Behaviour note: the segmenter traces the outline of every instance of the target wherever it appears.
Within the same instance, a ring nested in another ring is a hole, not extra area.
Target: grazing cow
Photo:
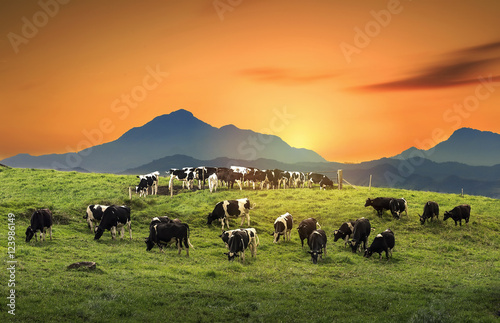
[[[291,239],[291,232],[293,225],[293,216],[289,213],[287,212],[276,219],[274,223],[274,243],[278,243],[280,235],[284,235],[284,240],[286,241],[290,241]]]
[[[94,230],[93,226],[94,224],[97,229],[97,227],[102,218],[103,213],[106,209],[109,206],[103,205],[89,205],[86,210],[86,214],[84,217],[87,221],[90,229],[93,234]]]
[[[204,188],[206,180],[213,174],[217,173],[217,168],[215,167],[209,167],[202,166],[198,167],[194,170],[195,174],[195,179],[199,180],[198,181],[198,187],[200,190]]]
[[[303,187],[305,180],[305,176],[303,173],[299,172],[291,172],[290,183],[290,187],[292,184],[294,188],[298,188],[302,186]]]
[[[308,240],[308,245],[310,249],[311,250],[307,252],[311,254],[311,257],[313,264],[317,264],[318,256],[319,255],[321,259],[322,257],[323,252],[326,256],[326,248],[327,238],[326,234],[324,230],[318,229],[319,230],[315,230],[309,235]]]
[[[352,236],[353,236],[352,240],[350,241],[353,254],[354,253],[356,253],[362,242],[363,244],[363,250],[366,249],[367,242],[371,231],[371,225],[368,219],[367,219],[363,217],[363,218],[356,220],[353,230],[353,232]]]
[[[126,206],[120,206],[112,205],[107,208],[104,212],[100,223],[95,233],[94,240],[98,240],[103,234],[105,230],[111,231],[112,239],[115,239],[117,228],[121,229],[121,238],[124,238],[125,227],[126,225],[130,235],[130,239],[132,240],[131,222],[130,212],[130,208]]]
[[[140,183],[136,187],[136,193],[139,193],[139,197],[148,195],[149,186],[150,188],[151,186],[151,195],[157,195],[158,190],[159,178],[160,173],[157,171],[154,172],[149,174],[143,175],[139,175],[136,177],[140,179]]]
[[[457,206],[450,211],[445,211],[443,221],[447,220],[448,218],[452,218],[455,222],[455,226],[459,222],[461,227],[462,223],[462,219],[464,219],[467,224],[469,221],[471,208],[470,205],[464,204],[462,205]]]
[[[171,196],[173,196],[173,180],[176,179],[183,182],[183,189],[185,184],[186,185],[188,190],[192,189],[191,188],[191,185],[193,181],[195,176],[194,169],[193,167],[186,167],[180,170],[178,169],[170,169],[167,173],[171,174],[170,175],[169,185],[169,189],[171,193]]]
[[[438,219],[439,211],[439,204],[433,201],[428,201],[424,206],[423,214],[419,216],[421,224],[423,225],[427,219],[431,219],[429,220],[432,221],[435,215],[437,220]]]
[[[148,238],[146,238],[145,242],[147,246],[146,250],[149,251],[153,248],[155,244],[159,247],[160,251],[163,252],[163,245],[170,243],[172,239],[175,239],[178,249],[178,253],[180,256],[182,249],[182,244],[186,249],[186,254],[189,258],[189,226],[185,223],[179,223],[173,222],[171,223],[162,223],[154,224],[150,229],[150,233]]]
[[[30,225],[26,230],[26,242],[29,242],[34,235],[36,243],[37,241],[36,231],[40,231],[40,242],[45,241],[45,235],[48,228],[50,239],[52,241],[52,233],[53,217],[51,211],[48,209],[40,209],[34,211],[31,217],[31,221]]]
[[[224,184],[227,185],[229,188],[230,176],[231,172],[232,174],[232,170],[228,168],[222,167],[218,167],[216,174],[218,179],[221,183],[219,184],[224,185]]]
[[[228,240],[228,246],[229,252],[223,254],[228,255],[228,260],[231,261],[236,257],[241,257],[241,261],[244,262],[244,251],[248,246],[250,241],[250,237],[247,231],[234,231],[232,235]]]
[[[365,250],[364,257],[369,258],[374,253],[379,253],[379,259],[381,258],[383,250],[385,253],[388,260],[390,254],[392,258],[392,250],[395,244],[395,239],[394,234],[389,228],[382,233],[377,235],[370,246]]]
[[[228,188],[230,187],[232,190],[234,186],[235,181],[237,183],[241,191],[242,189],[242,185],[244,178],[244,174],[236,172],[235,172],[232,170],[230,170],[229,173],[229,177]]]
[[[220,236],[222,240],[229,249],[229,240],[233,234],[233,233],[237,231],[241,231],[246,232],[249,238],[248,248],[250,249],[253,258],[256,254],[257,247],[260,243],[260,241],[256,232],[256,228],[246,228],[244,229],[240,229],[224,231],[222,233]]]
[[[320,229],[321,227],[317,221],[313,218],[310,218],[302,220],[298,227],[298,232],[300,240],[301,238],[301,243],[302,247],[304,246],[303,241],[308,238],[313,231],[317,229]]]
[[[312,188],[312,184],[319,184],[320,186],[320,190],[322,189],[326,189],[326,186],[331,186],[333,189],[333,181],[331,180],[325,175],[311,172],[308,176],[309,180],[308,182],[309,184],[309,188]]]
[[[399,219],[401,214],[404,211],[408,216],[407,207],[407,201],[403,198],[399,199],[392,199],[390,202],[390,210],[393,217]]]
[[[344,239],[345,241],[344,247],[345,246],[346,247],[348,243],[349,239],[351,239],[355,223],[355,221],[353,221],[343,222],[339,229],[334,231],[334,242],[335,242],[339,239]]]
[[[211,174],[208,178],[208,182],[210,193],[216,192],[217,190],[218,185],[218,181],[217,174],[215,173],[213,174]]]
[[[382,216],[383,211],[386,210],[390,210],[391,208],[391,202],[394,198],[376,197],[378,198],[372,199],[368,198],[365,203],[365,207],[372,206],[377,212],[377,216]]]
[[[217,203],[212,212],[208,214],[207,220],[207,224],[211,225],[213,221],[218,220],[222,223],[222,230],[224,230],[224,221],[229,230],[228,218],[231,216],[241,217],[241,222],[240,226],[242,226],[244,221],[245,217],[247,218],[248,226],[250,226],[250,218],[249,211],[251,208],[250,202],[247,197],[242,199],[234,200],[227,200]]]

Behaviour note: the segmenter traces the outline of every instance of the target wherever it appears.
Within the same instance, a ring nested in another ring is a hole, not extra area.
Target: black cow
[[[399,219],[402,212],[405,212],[407,216],[408,215],[407,210],[407,202],[404,198],[396,199],[395,198],[390,200],[390,210],[393,217]]]
[[[45,235],[48,228],[50,239],[52,241],[52,233],[53,217],[51,211],[48,209],[40,209],[34,211],[31,217],[31,221],[30,225],[26,230],[26,242],[29,242],[35,235],[35,241],[37,241],[36,231],[40,231],[40,242],[45,241]]]
[[[437,220],[438,219],[439,211],[439,204],[433,201],[428,201],[424,206],[423,214],[419,216],[421,224],[423,225],[427,219],[431,219],[429,220],[432,221],[435,215]]]
[[[114,240],[116,236],[117,227],[121,229],[121,238],[123,239],[124,236],[125,226],[127,226],[130,235],[130,239],[132,240],[131,221],[130,212],[130,208],[126,206],[119,206],[114,205],[107,207],[103,214],[102,219],[95,233],[94,240],[98,240],[103,234],[105,230],[109,230]]]
[[[191,185],[195,177],[194,167],[186,167],[180,170],[178,169],[170,169],[167,173],[171,174],[170,175],[169,184],[169,189],[171,193],[171,196],[173,196],[173,180],[176,179],[183,182],[183,189],[186,184],[188,190],[192,189],[191,188]]]
[[[471,208],[470,205],[464,204],[462,205],[457,206],[450,211],[445,211],[443,221],[447,220],[448,218],[452,218],[455,222],[455,226],[459,222],[461,227],[462,223],[462,219],[464,219],[467,224],[469,221]]]
[[[392,250],[395,245],[395,239],[394,234],[389,228],[382,233],[377,235],[370,246],[365,250],[364,257],[369,258],[374,253],[379,253],[379,259],[381,258],[383,250],[385,253],[388,260],[390,254],[392,258]]]
[[[148,191],[150,186],[151,188],[151,195],[157,195],[159,178],[160,173],[157,171],[152,173],[144,175],[139,175],[136,177],[140,179],[140,183],[136,187],[136,193],[139,193],[139,196],[144,196],[148,195]]]
[[[274,223],[274,238],[273,242],[276,243],[279,241],[279,237],[284,234],[284,240],[286,241],[290,241],[291,239],[291,232],[293,225],[293,216],[289,213],[287,212],[276,219]]]
[[[236,229],[228,240],[228,244],[229,252],[223,254],[228,255],[228,260],[230,261],[234,260],[234,257],[241,257],[241,261],[244,262],[244,252],[248,245],[249,245],[250,239],[248,232],[244,231],[238,231]]]
[[[97,229],[97,227],[102,218],[103,213],[106,209],[109,206],[103,205],[89,205],[87,208],[86,213],[84,217],[87,221],[89,227],[92,233],[94,233],[94,229],[93,226],[94,224]]]
[[[241,222],[240,226],[242,226],[246,216],[249,227],[250,225],[250,218],[249,211],[251,208],[250,202],[248,198],[242,198],[244,199],[232,200],[227,200],[217,203],[212,212],[208,214],[207,219],[207,224],[211,225],[213,221],[218,220],[222,223],[222,230],[224,230],[224,221],[229,230],[228,218],[231,216],[241,217]]]
[[[145,242],[147,246],[146,250],[149,251],[153,248],[155,244],[159,247],[160,251],[163,252],[162,246],[169,243],[173,239],[175,239],[178,249],[178,253],[180,256],[182,249],[182,244],[186,249],[186,255],[189,256],[189,226],[185,223],[179,223],[174,222],[170,223],[158,223],[153,225],[150,229],[150,233],[148,237]]]
[[[367,219],[363,217],[363,218],[356,220],[353,230],[353,232],[352,236],[353,236],[352,240],[350,241],[353,254],[354,253],[356,253],[362,242],[363,244],[363,250],[366,249],[367,242],[371,231],[371,225],[368,219]]]
[[[372,206],[377,212],[377,216],[382,216],[383,211],[386,210],[390,210],[391,208],[391,202],[394,198],[376,197],[378,198],[372,199],[368,198],[365,203],[365,207]]]
[[[228,168],[224,167],[218,167],[216,174],[219,181],[220,181],[222,187],[225,183],[229,188],[230,176],[231,172],[232,174],[232,170]]]
[[[311,257],[313,264],[317,264],[318,256],[319,255],[321,259],[322,257],[323,252],[326,256],[326,248],[327,238],[326,234],[324,230],[318,229],[319,230],[315,230],[309,235],[308,239],[308,243],[310,250],[311,251],[307,251],[311,254]]]
[[[302,247],[304,246],[303,241],[308,238],[313,231],[317,229],[320,229],[321,227],[317,221],[313,218],[310,218],[302,220],[298,227],[298,232]]]
[[[349,240],[352,236],[353,231],[355,223],[355,221],[353,221],[343,222],[339,229],[334,231],[334,242],[335,242],[339,239],[344,239],[345,241],[345,248],[347,245]]]
[[[211,175],[216,173],[218,168],[214,167],[210,167],[200,166],[201,167],[197,167],[194,171],[195,173],[195,177],[198,181],[198,187],[199,189],[203,189],[205,185],[206,182]]]

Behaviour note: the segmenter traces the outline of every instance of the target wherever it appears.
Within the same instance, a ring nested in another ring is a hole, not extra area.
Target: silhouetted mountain
[[[434,147],[428,150],[420,150],[414,147],[409,149],[394,157],[398,159],[408,159],[414,157],[422,156],[427,159],[437,162],[456,162],[474,166],[490,166],[500,164],[500,135],[492,132],[478,130],[467,128],[462,128],[457,130],[451,135],[449,139],[438,144]]]
[[[124,170],[140,166],[162,157],[180,154],[203,160],[209,160],[223,156],[234,159],[251,160],[262,158],[266,158],[284,162],[291,160],[297,162],[326,162],[321,156],[311,150],[294,148],[290,146],[277,136],[260,134],[250,130],[243,130],[232,125],[216,128],[194,117],[191,112],[184,110],[179,110],[169,114],[160,116],[140,127],[132,128],[115,141],[92,147],[76,153],[58,154],[35,156],[20,154],[3,160],[2,163],[14,167],[65,169],[72,169],[80,167],[93,172],[120,172]]]

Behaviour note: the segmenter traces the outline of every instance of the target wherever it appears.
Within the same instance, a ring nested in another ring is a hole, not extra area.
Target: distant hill
[[[272,159],[283,162],[291,160],[297,162],[327,162],[320,155],[311,150],[305,149],[293,148],[277,136],[261,134],[250,130],[243,130],[231,125],[216,128],[194,117],[192,113],[182,109],[165,115],[159,116],[142,126],[130,129],[117,140],[90,148],[77,153],[55,154],[36,156],[21,154],[5,159],[0,162],[13,167],[33,168],[72,169],[84,169],[91,172],[114,173],[140,166],[162,157],[180,154],[203,160],[209,160],[223,156],[234,159],[252,160],[262,158]]]
[[[421,150],[413,147],[393,157],[397,159],[407,159],[413,156],[425,156],[425,158],[435,162],[456,162],[474,166],[492,166],[500,163],[500,135],[492,132],[478,130],[467,128],[462,128],[457,130],[446,140],[438,144],[434,147],[428,150]]]

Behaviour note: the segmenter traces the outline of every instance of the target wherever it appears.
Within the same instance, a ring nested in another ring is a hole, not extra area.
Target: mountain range
[[[367,186],[371,174],[373,186],[459,193],[463,187],[466,194],[482,195],[500,199],[500,134],[467,128],[458,129],[446,140],[427,150],[423,150],[412,147],[393,157],[355,164],[346,164],[327,161],[312,150],[293,148],[277,136],[258,133],[250,130],[243,130],[231,125],[216,128],[194,117],[190,111],[180,110],[168,114],[159,116],[142,126],[130,129],[117,140],[90,148],[77,153],[55,154],[36,156],[21,154],[0,161],[0,163],[13,167],[36,168],[129,174],[142,174],[157,170],[163,173],[171,168],[180,168],[188,166],[212,166],[225,167],[237,165],[267,169],[278,168],[284,170],[320,172],[335,179],[337,169],[343,169],[345,178],[352,184]]]

